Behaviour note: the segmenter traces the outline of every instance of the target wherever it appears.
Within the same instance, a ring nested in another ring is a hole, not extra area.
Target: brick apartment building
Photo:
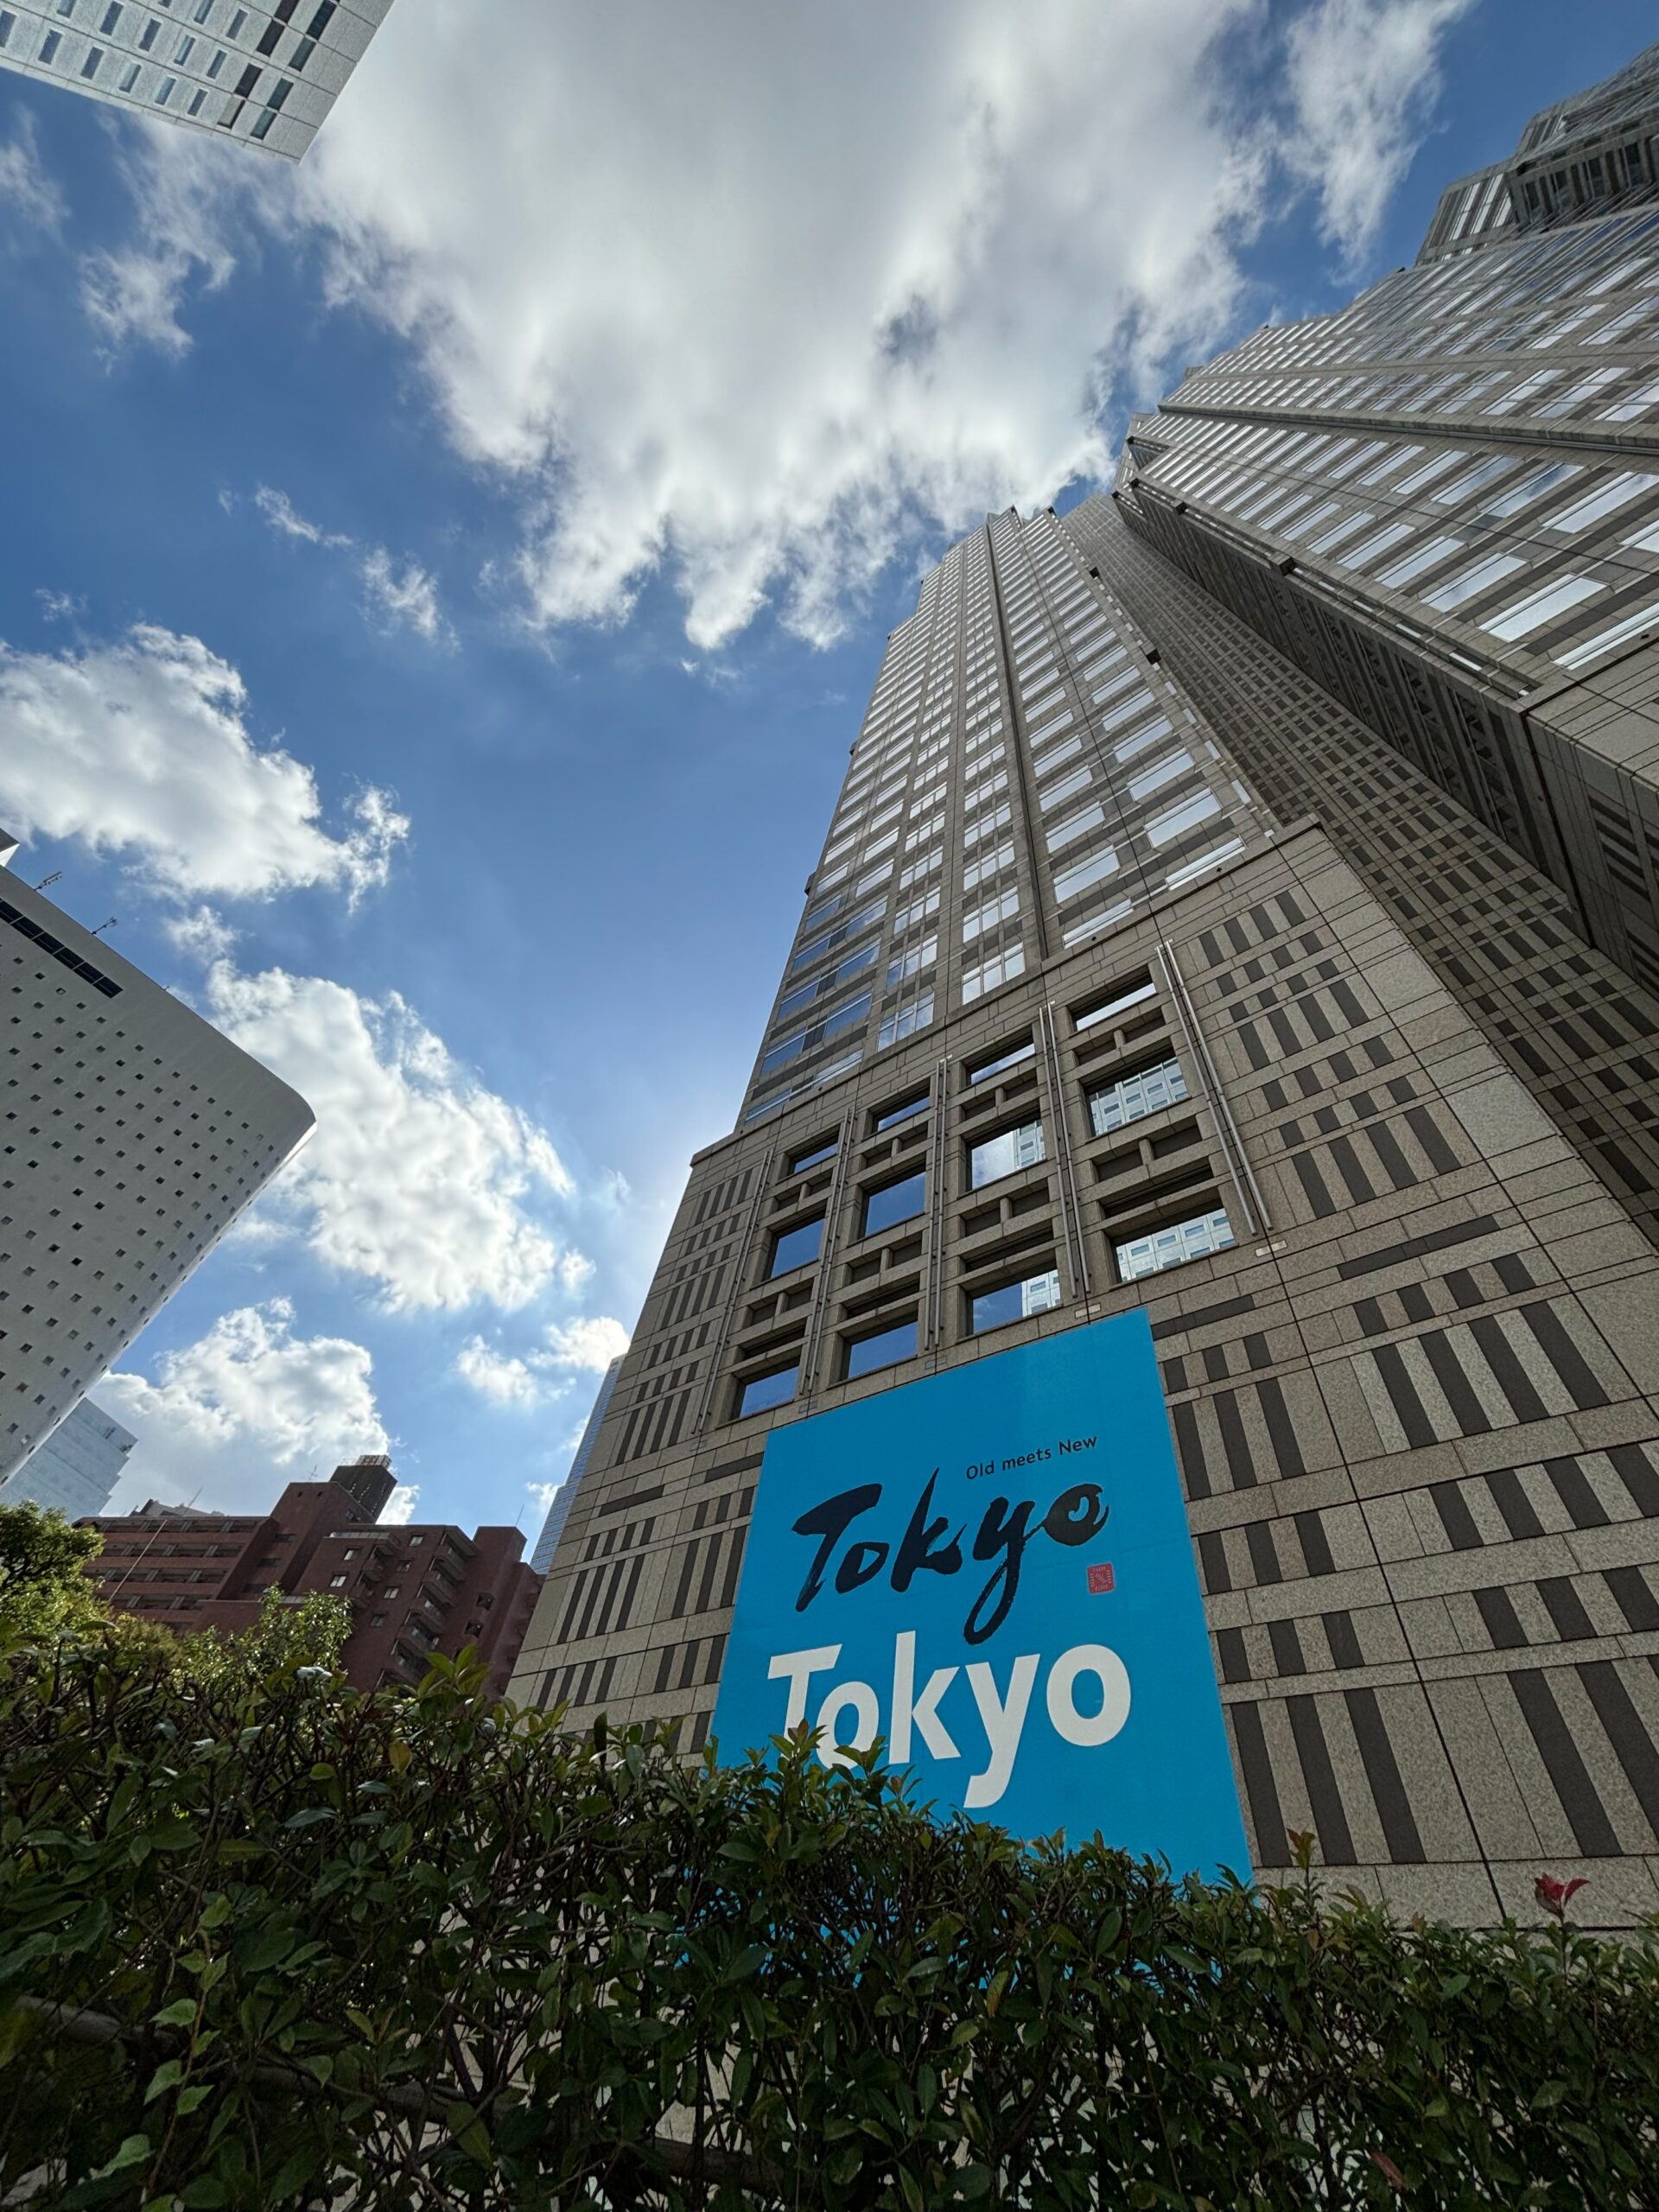
[[[341,1658],[346,1675],[359,1689],[417,1681],[433,1652],[452,1656],[474,1644],[489,1666],[492,1694],[505,1688],[543,1580],[523,1560],[524,1537],[517,1529],[485,1526],[470,1537],[454,1525],[386,1525],[377,1520],[395,1485],[385,1456],[365,1455],[324,1482],[290,1483],[266,1516],[232,1516],[168,1508],[151,1499],[135,1516],[92,1516],[79,1523],[101,1531],[105,1548],[88,1569],[105,1600],[184,1634],[212,1626],[232,1633],[254,1624],[265,1595],[275,1588],[297,1599],[318,1592],[340,1593],[353,1607],[353,1626]]]

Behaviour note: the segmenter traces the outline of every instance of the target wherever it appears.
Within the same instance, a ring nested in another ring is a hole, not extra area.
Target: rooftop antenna
[[[118,925],[118,917],[110,917],[92,931],[91,936],[99,938],[105,931]]]
[[[60,870],[52,873],[33,887],[37,891],[43,891],[60,880],[63,871]]]

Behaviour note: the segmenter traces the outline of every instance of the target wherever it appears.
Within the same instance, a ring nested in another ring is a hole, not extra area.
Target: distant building
[[[103,1511],[135,1446],[136,1438],[89,1399],[82,1399],[53,1433],[35,1449],[10,1478],[0,1482],[0,1506],[29,1502],[59,1510],[70,1521]]]
[[[489,1666],[492,1694],[506,1687],[542,1580],[522,1559],[523,1536],[518,1529],[486,1526],[470,1537],[457,1527],[440,1524],[385,1525],[375,1519],[392,1493],[393,1478],[385,1457],[366,1457],[337,1469],[328,1481],[289,1484],[269,1515],[236,1516],[168,1508],[151,1499],[135,1516],[90,1517],[105,1538],[104,1552],[88,1568],[105,1600],[184,1634],[211,1627],[232,1634],[254,1624],[266,1593],[277,1589],[296,1599],[321,1592],[342,1595],[353,1607],[353,1626],[341,1660],[345,1673],[359,1689],[417,1681],[434,1652],[451,1656],[473,1645]]]
[[[241,4],[241,0],[176,0],[179,14],[172,19],[154,10],[173,7],[173,0],[13,0],[0,8],[0,66],[150,117],[229,136],[296,162],[305,153],[387,12],[391,0],[275,0],[274,7]]]
[[[0,1483],[4,1481],[73,1409],[310,1133],[315,1116],[296,1092],[124,957],[27,885],[8,867],[16,842],[0,836]]]
[[[622,1364],[620,1354],[607,1367],[567,1477],[551,1503],[530,1563],[537,1573],[544,1576],[549,1571],[579,1484],[588,1464]]]

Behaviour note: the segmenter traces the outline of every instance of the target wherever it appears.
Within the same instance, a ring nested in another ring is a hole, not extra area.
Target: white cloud
[[[606,1317],[580,1317],[568,1322],[550,1324],[544,1329],[542,1344],[518,1353],[502,1352],[475,1336],[464,1346],[454,1363],[454,1372],[498,1407],[525,1409],[543,1406],[572,1391],[581,1373],[601,1374],[628,1347],[629,1333],[617,1320]]]
[[[372,1281],[386,1309],[461,1309],[481,1301],[508,1310],[522,1307],[550,1283],[563,1257],[560,1240],[545,1217],[548,1202],[574,1198],[575,1185],[544,1131],[460,1065],[397,994],[372,1001],[335,982],[272,969],[251,976],[221,963],[208,976],[204,1010],[222,1030],[302,1093],[318,1116],[314,1136],[260,1202],[260,1211],[287,1224],[327,1266]]]
[[[115,1511],[126,1510],[152,1494],[177,1504],[199,1495],[204,1507],[241,1511],[269,1506],[287,1482],[325,1476],[338,1464],[390,1447],[372,1389],[371,1355],[347,1338],[296,1336],[290,1302],[280,1299],[228,1313],[193,1344],[160,1356],[154,1382],[137,1373],[112,1371],[97,1387],[98,1400],[139,1438],[116,1494]]]
[[[318,546],[338,547],[349,545],[352,542],[348,536],[329,532],[297,513],[287,494],[276,489],[260,484],[253,494],[254,504],[270,527],[279,534]]]
[[[555,1366],[590,1370],[602,1374],[613,1360],[626,1351],[630,1339],[629,1332],[612,1318],[582,1318],[563,1325],[551,1325],[547,1332],[550,1356]]]
[[[49,621],[71,619],[83,614],[86,607],[85,599],[47,588],[38,588],[35,594],[46,619]]]
[[[810,12],[749,3],[655,10],[647,55],[632,10],[520,0],[452,0],[442,9],[393,9],[306,164],[290,174],[180,131],[148,134],[142,213],[173,283],[172,327],[249,223],[322,250],[327,296],[372,315],[411,350],[460,452],[517,490],[523,524],[518,574],[530,613],[542,622],[622,620],[652,575],[664,573],[683,595],[690,643],[713,651],[771,601],[801,634],[823,643],[880,569],[1014,501],[1029,506],[1109,465],[1112,416],[1133,391],[1227,335],[1243,302],[1239,250],[1269,207],[1313,190],[1332,235],[1354,245],[1397,175],[1433,75],[1435,35],[1460,0],[1324,0],[1294,33],[1298,118],[1229,94],[1247,35],[1272,54],[1259,0],[910,0],[906,7]],[[175,226],[188,203],[198,235],[186,251]],[[1381,168],[1369,198],[1355,150]]]
[[[525,1486],[543,1520],[563,1485],[562,1479],[544,1482],[528,1481]]]
[[[542,1402],[545,1394],[543,1379],[533,1373],[522,1358],[497,1352],[475,1336],[465,1345],[454,1362],[455,1372],[491,1402],[501,1406],[530,1406]]]
[[[1427,114],[1440,88],[1439,53],[1443,35],[1473,5],[1473,0],[1320,0],[1291,24],[1287,35],[1290,88],[1295,117],[1283,150],[1291,167],[1318,192],[1321,234],[1357,263],[1374,245],[1389,201],[1404,176],[1425,129]]]
[[[433,642],[446,634],[434,578],[413,560],[404,562],[399,572],[385,548],[376,546],[363,557],[359,570],[370,605],[379,611],[391,624],[406,626]]]
[[[140,230],[130,245],[121,250],[99,250],[83,257],[79,268],[81,301],[86,315],[111,354],[132,344],[148,345],[177,359],[185,355],[192,342],[181,315],[188,289],[194,283],[209,291],[222,288],[236,267],[235,255],[214,203],[203,201],[202,191],[226,149],[191,145],[187,159],[167,158],[167,137],[192,137],[168,124],[151,124],[124,142],[122,167],[143,211]]]
[[[392,852],[409,830],[385,792],[368,789],[351,802],[349,827],[336,836],[321,827],[320,797],[312,769],[278,746],[258,747],[245,727],[246,690],[238,672],[197,639],[142,623],[118,641],[55,655],[15,651],[0,642],[1,802],[18,834],[80,839],[97,850],[129,855],[159,888],[182,896],[255,897],[305,886],[337,887],[354,897],[386,880]]]
[[[16,223],[13,237],[17,244],[36,243],[42,238],[55,238],[60,232],[68,211],[60,190],[40,163],[32,118],[25,111],[21,115],[17,136],[0,149],[0,205],[9,205]]]
[[[421,1494],[421,1485],[400,1484],[396,1486],[380,1516],[381,1523],[386,1525],[405,1525],[412,1521]]]
[[[367,607],[393,626],[404,626],[434,643],[448,635],[440,607],[436,581],[412,558],[398,566],[386,548],[376,545],[363,551],[357,563]],[[327,531],[299,513],[285,493],[261,484],[252,495],[255,506],[270,526],[280,535],[327,550],[356,550],[356,542],[349,534]]]
[[[162,925],[168,938],[178,950],[203,965],[229,957],[237,942],[237,932],[209,906],[203,904],[166,918]]]

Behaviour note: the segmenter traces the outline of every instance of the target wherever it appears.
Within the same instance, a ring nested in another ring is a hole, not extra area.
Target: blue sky
[[[693,1149],[728,1128],[886,632],[911,610],[917,573],[988,506],[1075,499],[1107,469],[1128,410],[1266,317],[1319,312],[1414,254],[1443,182],[1510,149],[1527,115],[1627,60],[1653,27],[1636,0],[1574,11],[1568,54],[1558,0],[916,0],[903,11],[526,0],[400,0],[301,171],[0,73],[0,821],[29,834],[19,866],[56,898],[277,1066],[318,1108],[319,1138],[97,1392],[143,1439],[125,1491],[248,1506],[338,1455],[385,1446],[423,1516],[538,1524],[608,1357],[636,1314]]]

